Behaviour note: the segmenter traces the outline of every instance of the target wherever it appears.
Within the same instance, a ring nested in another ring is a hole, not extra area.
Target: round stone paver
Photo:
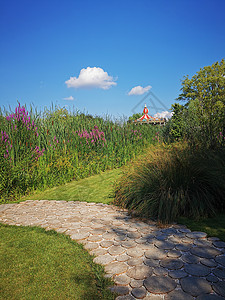
[[[143,299],[146,295],[147,292],[145,288],[144,287],[140,287],[138,288],[133,288],[131,293],[132,293],[133,296],[138,299]]]
[[[215,258],[215,261],[220,264],[224,266],[225,266],[225,255],[221,256],[219,256]]]
[[[168,271],[164,268],[160,267],[155,267],[154,269],[153,267],[153,272],[155,275],[162,276],[168,275]]]
[[[127,262],[129,266],[137,266],[142,264],[143,263],[143,259],[141,258],[130,258]]]
[[[215,269],[214,268],[213,273],[214,275],[222,279],[225,279],[225,268],[221,267],[219,267]],[[225,285],[225,282],[224,283]]]
[[[127,254],[124,254],[120,255],[116,257],[117,261],[122,262],[124,262],[128,260],[129,258],[130,260],[130,256],[126,255]]]
[[[150,267],[155,267],[159,266],[159,260],[155,259],[149,259],[145,258],[144,260],[144,264]]]
[[[111,241],[105,240],[101,242],[100,245],[100,246],[104,248],[108,248],[112,246],[113,244],[113,242]]]
[[[126,264],[122,262],[114,262],[107,264],[105,268],[106,273],[112,274],[115,275],[119,275],[126,272],[128,268],[127,264]]]
[[[191,248],[191,244],[178,244],[177,246],[176,244],[176,249],[180,251],[186,252],[190,250]]]
[[[180,280],[181,288],[182,286],[183,291],[193,296],[198,296],[202,294],[206,294],[211,292],[212,290],[211,286],[207,280],[202,278],[194,277],[185,277]]]
[[[170,250],[172,251],[168,251],[167,256],[171,258],[177,258],[181,256],[182,255],[180,251],[176,250]]]
[[[162,249],[158,249],[155,247],[154,249],[145,251],[145,254],[146,258],[150,259],[154,259],[159,260],[167,257],[167,253],[163,250]]]
[[[202,232],[197,232],[196,231],[187,233],[186,234],[187,237],[193,239],[204,238],[208,235],[206,233]]]
[[[115,245],[112,246],[108,249],[108,253],[115,256],[115,255],[119,255],[124,253],[125,251],[125,249],[123,247],[119,246],[113,246]]]
[[[207,267],[199,264],[186,264],[184,268],[185,271],[189,274],[195,276],[201,277],[209,275],[211,271],[210,268]]]
[[[191,253],[197,256],[204,258],[214,258],[219,255],[223,253],[222,252],[215,248],[207,246],[206,247],[200,246],[199,247],[195,247],[191,249]]]
[[[114,277],[114,282],[119,285],[126,285],[130,284],[131,280],[131,278],[124,274],[120,274],[122,275],[118,275]]]
[[[185,277],[189,275],[183,270],[173,270],[169,272],[169,276],[174,279],[180,279]]]
[[[189,254],[184,254],[186,255],[182,255],[181,259],[186,263],[193,264],[191,263],[195,263],[195,264],[199,262],[200,260],[201,259],[197,256]]]
[[[162,294],[167,293],[174,290],[176,288],[177,284],[174,280],[168,277],[164,276],[151,276],[144,280],[144,285],[149,292],[155,294]]]
[[[144,279],[152,275],[152,268],[151,268],[147,266],[143,265],[144,266],[136,266],[131,268],[127,271],[127,275],[132,278],[138,280]]]
[[[112,262],[114,259],[111,255],[107,254],[103,255],[101,255],[94,258],[93,260],[94,262],[102,265],[106,265]]]
[[[109,289],[111,290],[111,291],[120,295],[125,295],[129,294],[129,288],[125,286],[115,286]]]
[[[220,248],[225,248],[225,242],[221,241],[214,241],[213,244],[215,247]]]
[[[225,297],[225,282],[223,281],[218,281],[217,283],[213,284],[213,290],[218,294],[223,297]]]
[[[130,286],[133,288],[142,287],[143,285],[143,280],[139,280],[131,279]]]
[[[137,247],[133,247],[135,248],[129,248],[126,253],[128,254],[126,255],[130,255],[129,256],[137,258],[143,256],[144,254],[144,250],[141,249]]]
[[[213,275],[209,274],[211,275],[209,275],[206,277],[207,281],[214,283],[218,282],[219,281],[217,277]]]
[[[169,250],[173,249],[175,246],[173,243],[164,241],[157,241],[154,243],[156,247],[161,248],[159,249]]]
[[[91,250],[95,249],[99,247],[99,244],[94,242],[93,243],[89,242],[87,242],[84,246],[85,249],[87,250]]]
[[[77,233],[73,234],[69,237],[71,237],[71,239],[76,240],[82,240],[88,238],[90,234],[89,232],[84,232],[82,233]]]
[[[172,270],[174,270],[182,268],[183,264],[183,262],[179,259],[165,259],[161,261],[160,264],[162,267]]]
[[[214,260],[206,259],[202,259],[200,260],[201,264],[202,264],[208,267],[216,267],[218,265]]]
[[[167,300],[195,300],[193,299],[195,298],[190,295],[186,293],[181,290],[175,290],[171,292],[166,295],[164,299]]]
[[[125,248],[132,248],[138,245],[133,241],[129,241],[131,240],[127,241],[124,241],[120,244]]]

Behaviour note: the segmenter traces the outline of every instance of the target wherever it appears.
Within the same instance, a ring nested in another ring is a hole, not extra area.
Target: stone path
[[[12,225],[40,226],[48,230],[53,229],[60,233],[66,234],[83,245],[90,253],[95,255],[94,261],[105,266],[106,275],[114,280],[115,286],[111,289],[119,294],[117,300],[143,299],[148,300],[189,300],[193,299],[202,300],[214,300],[225,299],[225,243],[216,238],[207,238],[206,234],[201,232],[192,232],[184,226],[176,225],[164,229],[157,227],[154,222],[146,223],[131,219],[126,211],[108,205],[82,202],[50,201],[45,200],[39,201],[28,201],[17,204],[10,204],[0,205],[0,222]]]

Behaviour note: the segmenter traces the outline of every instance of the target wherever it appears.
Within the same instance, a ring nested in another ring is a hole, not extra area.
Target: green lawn
[[[93,263],[92,257],[88,253],[82,246],[73,241],[67,236],[51,231],[46,232],[45,230],[40,228],[24,227],[8,226],[0,224],[0,259],[1,263],[0,282],[0,299],[39,299],[71,299],[82,300],[115,299],[115,296],[109,291],[108,286],[113,284],[110,280],[103,277],[104,273],[102,267]]]
[[[122,173],[122,169],[113,169],[115,170],[110,170],[103,173],[99,175],[92,176],[78,181],[74,181],[61,186],[56,187],[46,190],[42,192],[37,192],[31,195],[25,197],[21,200],[27,199],[34,200],[58,200],[77,201],[98,202],[105,203],[109,204],[112,200],[113,185],[115,181]]]

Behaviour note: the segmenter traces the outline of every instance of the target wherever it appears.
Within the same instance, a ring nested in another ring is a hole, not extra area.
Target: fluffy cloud
[[[159,112],[154,115],[155,118],[163,118],[167,119],[167,120],[171,118],[173,114],[173,112],[166,111],[162,111],[162,112],[159,113]]]
[[[73,88],[100,88],[106,90],[110,88],[111,86],[115,86],[117,84],[113,78],[114,77],[109,76],[107,72],[105,72],[102,68],[96,67],[90,68],[92,67],[87,67],[86,69],[82,68],[78,77],[69,77],[71,78],[64,83],[66,83],[68,88],[72,87]]]
[[[73,101],[74,99],[74,97],[72,96],[67,97],[63,98],[63,100]]]
[[[141,95],[145,93],[151,89],[151,88],[150,84],[149,86],[144,87],[146,88],[139,86],[133,87],[128,94],[129,95]]]

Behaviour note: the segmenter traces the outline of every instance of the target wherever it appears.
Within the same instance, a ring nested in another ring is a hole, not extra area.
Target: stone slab
[[[133,288],[131,292],[131,293],[135,298],[139,299],[143,299],[146,295],[147,292],[145,288],[143,287],[136,287],[138,288]]]
[[[186,293],[181,290],[175,290],[171,292],[166,295],[164,299],[167,300],[195,300],[193,299],[195,298],[190,295]]]
[[[107,254],[103,255],[101,255],[99,256],[94,258],[93,261],[98,264],[105,265],[106,265],[112,262],[114,259],[111,255]]]
[[[115,275],[119,275],[126,272],[128,268],[127,264],[126,264],[122,262],[114,262],[107,264],[105,268],[106,273],[109,273]]]
[[[151,276],[144,280],[144,285],[149,292],[155,294],[163,294],[168,293],[176,288],[177,284],[174,280],[169,277],[163,276]]]
[[[200,277],[204,277],[210,274],[211,271],[210,268],[207,267],[200,264],[186,264],[184,267],[184,269],[187,273],[191,275]]]
[[[169,276],[174,279],[180,279],[188,276],[188,274],[183,270],[173,270],[169,272]]]
[[[225,286],[224,281],[218,281],[218,282],[213,284],[213,290],[218,294],[223,297],[225,297]]]
[[[142,280],[152,275],[152,268],[151,268],[147,266],[143,265],[144,266],[136,266],[131,268],[127,271],[127,275],[132,278],[138,280]]]
[[[202,294],[204,294],[211,293],[212,289],[210,284],[206,279],[195,277],[187,277],[180,279],[180,283],[183,290],[185,292],[193,296],[198,296]]]
[[[225,255],[221,255],[223,256],[217,256],[215,259],[216,262],[224,266],[225,266]]]
[[[223,253],[217,249],[213,247],[205,246],[207,247],[199,246],[199,247],[195,247],[191,249],[191,253],[197,256],[204,258],[214,258],[219,255]]]
[[[207,237],[207,234],[203,232],[199,232],[196,231],[187,233],[186,234],[187,237],[192,239],[205,238]]]
[[[131,280],[132,279],[125,274],[120,274],[122,275],[118,275],[114,277],[114,282],[118,285],[125,285],[125,286],[129,284],[130,284]]]
[[[163,259],[160,263],[161,266],[170,270],[174,270],[179,269],[183,267],[183,263],[182,260],[178,259],[171,259],[167,258],[169,259]]]

